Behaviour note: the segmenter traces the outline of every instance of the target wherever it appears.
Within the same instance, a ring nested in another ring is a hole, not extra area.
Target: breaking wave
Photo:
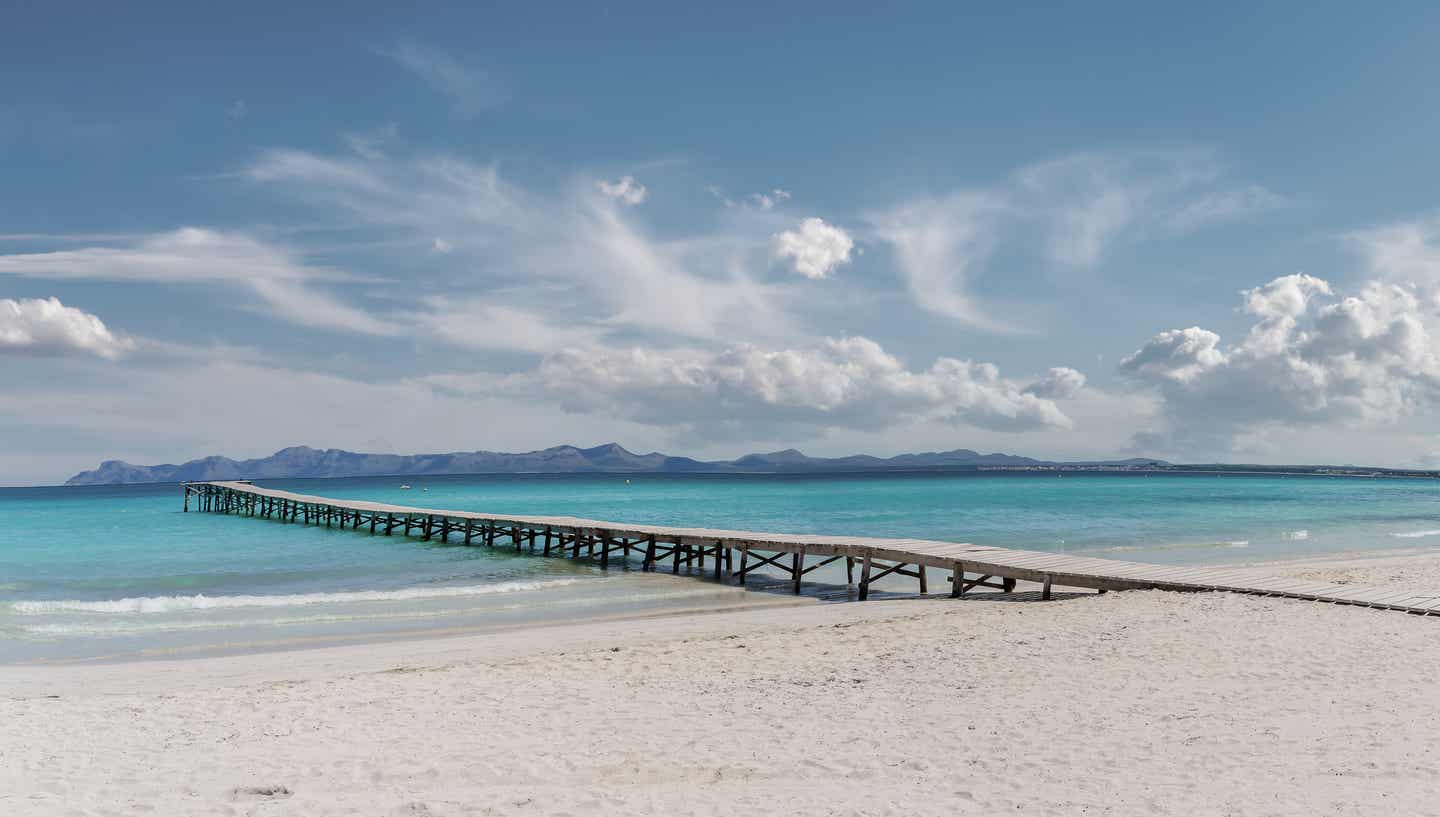
[[[578,583],[582,579],[557,579],[541,581],[516,581],[484,585],[437,587],[415,587],[389,591],[360,591],[282,595],[188,596],[139,597],[100,601],[60,600],[16,601],[9,605],[13,612],[22,615],[38,615],[63,612],[126,614],[151,614],[187,611],[246,608],[272,608],[344,603],[402,601],[453,598],[539,590]]]
[[[1429,530],[1425,530],[1406,532],[1400,532],[1392,533],[1391,536],[1399,538],[1422,538],[1440,535],[1440,529],[1433,529]]]
[[[1118,553],[1202,549],[1232,549],[1247,548],[1251,545],[1249,540],[1227,540],[1212,542],[1190,542],[1107,546],[1085,549],[1092,552]]]

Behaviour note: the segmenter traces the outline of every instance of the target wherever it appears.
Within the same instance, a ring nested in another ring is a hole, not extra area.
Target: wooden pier
[[[612,559],[639,556],[642,570],[695,568],[712,572],[715,579],[745,583],[748,574],[768,566],[788,577],[796,594],[805,576],[821,567],[844,560],[848,584],[856,584],[855,571],[859,568],[858,599],[867,599],[875,582],[892,574],[917,579],[920,594],[927,594],[932,571],[938,571],[949,584],[948,595],[958,597],[979,586],[1012,593],[1018,580],[1041,584],[1041,598],[1050,599],[1053,587],[1112,590],[1224,591],[1440,615],[1440,594],[1283,578],[1244,568],[1157,565],[961,543],[910,539],[786,534],[628,524],[568,517],[508,516],[335,499],[263,488],[241,481],[184,483],[184,509],[231,514],[467,545],[505,546],[546,556],[593,560],[607,569]]]

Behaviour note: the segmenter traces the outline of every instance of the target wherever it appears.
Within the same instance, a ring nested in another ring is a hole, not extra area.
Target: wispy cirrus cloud
[[[1001,251],[1022,263],[1061,270],[1087,269],[1099,266],[1119,243],[1193,231],[1260,215],[1288,204],[1288,200],[1256,184],[1232,182],[1210,151],[1179,149],[1078,153],[1023,166],[999,183],[965,188],[942,195],[918,197],[866,215],[871,232],[892,250],[894,261],[918,307],[980,329],[1004,332],[1018,329],[973,295],[974,281],[985,274],[994,256]]]
[[[508,181],[494,164],[477,163],[451,155],[393,156],[326,155],[294,150],[274,150],[261,153],[242,174],[279,194],[314,204],[367,230],[410,241],[414,253],[445,256],[441,275],[449,298],[459,301],[482,299],[510,315],[565,310],[567,322],[601,336],[622,332],[707,340],[735,332],[771,337],[793,332],[793,320],[786,312],[787,291],[761,275],[769,265],[768,221],[717,233],[667,238],[655,237],[624,199],[637,197],[638,184],[581,178],[550,192],[528,188]],[[429,324],[445,326],[441,313]],[[534,348],[528,339],[517,346]]]
[[[648,196],[648,190],[645,185],[638,182],[631,176],[627,175],[614,182],[601,181],[597,182],[597,187],[604,195],[628,205],[638,205],[644,202]]]
[[[1350,249],[1358,254],[1367,271],[1372,275],[1395,281],[1440,283],[1440,213],[1431,213],[1416,217],[1373,226],[1345,233],[1340,237]]]
[[[379,53],[392,59],[417,76],[434,90],[449,99],[453,113],[460,118],[471,118],[485,111],[503,105],[511,97],[504,85],[487,71],[468,65],[444,50],[413,41],[401,41],[390,47],[381,49]]]
[[[399,329],[319,288],[320,282],[346,280],[349,276],[338,270],[306,264],[289,251],[246,234],[188,227],[108,244],[43,252],[0,254],[0,274],[51,280],[105,280],[187,285],[212,282],[253,295],[267,314],[299,325],[375,335],[395,335]]]

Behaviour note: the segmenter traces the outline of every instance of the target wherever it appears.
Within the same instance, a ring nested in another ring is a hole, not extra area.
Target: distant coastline
[[[1176,464],[1153,458],[1137,458],[1085,461],[1053,461],[1002,453],[983,454],[970,449],[904,454],[886,458],[863,455],[831,458],[811,457],[796,450],[751,454],[731,460],[707,461],[660,453],[636,454],[615,443],[587,448],[565,445],[521,453],[483,451],[409,455],[377,454],[300,446],[285,448],[268,457],[242,460],[215,455],[178,464],[138,465],[118,460],[104,461],[98,468],[76,474],[63,484],[73,486],[160,483],[207,480],[523,474],[789,474],[987,472],[1062,472],[1192,473],[1411,478],[1438,478],[1440,471],[1326,465]]]

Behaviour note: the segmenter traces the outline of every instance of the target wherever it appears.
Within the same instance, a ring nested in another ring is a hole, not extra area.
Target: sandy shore
[[[257,655],[103,666],[0,668],[0,814],[315,815],[634,814],[1440,815],[1440,619],[1307,602],[1214,594],[1133,593],[1068,595],[1040,603],[1032,594],[789,606],[705,615],[559,626],[472,636]],[[1377,558],[1295,562],[1269,566],[1275,573],[1407,587],[1440,587],[1440,555],[1418,552]]]

